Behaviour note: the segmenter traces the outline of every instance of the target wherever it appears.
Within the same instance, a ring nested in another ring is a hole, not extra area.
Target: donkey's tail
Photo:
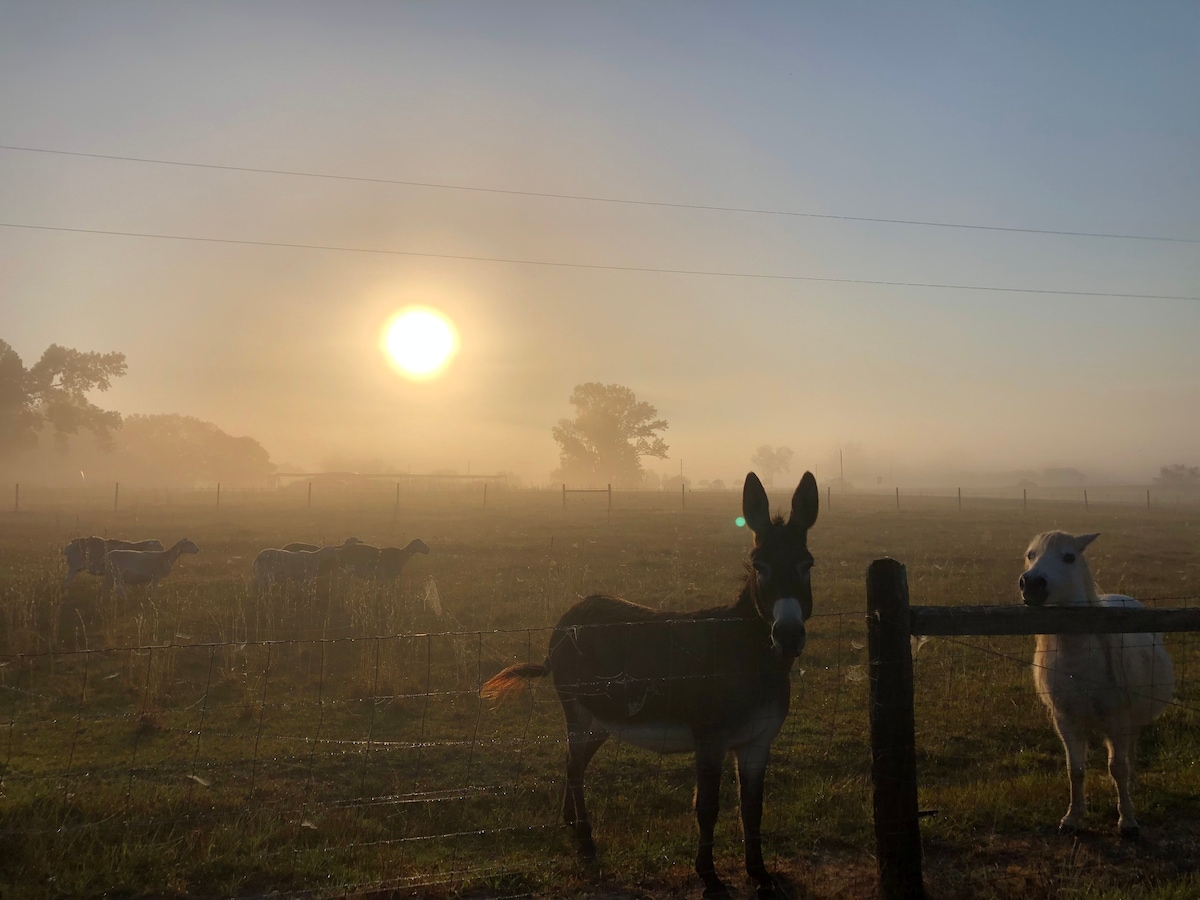
[[[543,677],[551,672],[548,659],[542,664],[525,663],[512,665],[503,670],[484,683],[480,689],[480,694],[483,698],[502,702],[524,689],[528,680]]]

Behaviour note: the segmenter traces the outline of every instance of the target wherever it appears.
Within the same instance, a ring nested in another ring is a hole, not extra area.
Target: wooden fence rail
[[[913,667],[910,636],[981,636],[1077,633],[1128,633],[1200,631],[1200,608],[1170,609],[1079,608],[1006,606],[934,607],[910,605],[905,567],[893,559],[882,559],[872,562],[867,571],[867,600],[873,795],[878,868],[882,897],[886,900],[921,900],[925,897],[917,800]]]

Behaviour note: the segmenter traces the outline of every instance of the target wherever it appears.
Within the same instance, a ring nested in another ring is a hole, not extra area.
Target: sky
[[[543,484],[559,460],[550,432],[580,382],[623,383],[666,418],[671,458],[648,467],[697,479],[741,477],[759,444],[791,446],[796,468],[832,475],[839,449],[851,449],[861,478],[1072,466],[1096,477],[1148,480],[1163,464],[1200,464],[1200,16],[1195,3],[1060,3],[338,2],[2,2],[0,19],[0,333],[30,365],[49,344],[126,354],[129,372],[95,401],[123,413],[184,413],[261,441],[276,462],[313,469],[330,459],[379,459],[407,470],[509,471]],[[379,351],[379,331],[394,311],[415,303],[440,309],[455,321],[462,349],[442,377],[418,382],[400,378]]]

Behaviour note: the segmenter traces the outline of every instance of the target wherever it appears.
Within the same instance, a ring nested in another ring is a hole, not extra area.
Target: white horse
[[[1071,833],[1080,827],[1085,812],[1084,779],[1088,732],[1100,732],[1108,749],[1108,769],[1118,794],[1118,826],[1122,838],[1137,838],[1139,830],[1130,796],[1130,783],[1138,731],[1159,715],[1172,698],[1174,686],[1173,666],[1159,633],[1130,634],[1079,634],[1037,635],[1032,673],[1038,695],[1048,708],[1065,749],[1070,785],[1070,806],[1060,824],[1060,833]],[[1038,534],[1027,548],[1024,573],[1018,583],[1025,605],[1036,606],[1143,608],[1141,603],[1125,595],[1099,595],[1083,552],[1098,534],[1076,536],[1058,531]]]

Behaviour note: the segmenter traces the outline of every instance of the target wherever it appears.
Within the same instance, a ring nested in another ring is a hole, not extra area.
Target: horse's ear
[[[1088,534],[1082,535],[1076,537],[1076,552],[1080,553],[1096,539],[1099,535],[1099,533],[1092,533]]]
[[[819,492],[815,478],[811,472],[806,471],[792,497],[791,513],[789,524],[808,530],[816,521],[819,508]]]
[[[751,530],[757,534],[765,532],[771,525],[769,503],[767,495],[760,480],[754,472],[749,472],[745,480],[743,490],[743,516]]]

